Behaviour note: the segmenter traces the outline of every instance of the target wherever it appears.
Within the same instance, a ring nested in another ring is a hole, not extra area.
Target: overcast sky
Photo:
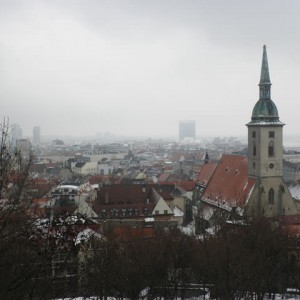
[[[247,136],[246,123],[250,120],[253,107],[258,99],[258,90],[263,44],[267,45],[270,74],[272,84],[272,99],[277,106],[281,121],[285,123],[284,135],[299,135],[300,97],[300,0],[253,0],[249,1],[233,0],[131,0],[26,0],[22,1],[0,0],[0,81],[1,117],[10,117],[10,123],[20,123],[25,135],[31,135],[33,126],[40,126],[43,135],[94,135],[99,132],[110,132],[117,135],[146,136],[178,136],[178,121],[183,120],[196,120],[197,136]]]

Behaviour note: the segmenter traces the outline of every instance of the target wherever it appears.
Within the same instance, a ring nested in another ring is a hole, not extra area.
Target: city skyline
[[[17,123],[22,127],[24,136],[29,136],[36,123],[43,129],[43,136],[93,136],[100,132],[108,132],[120,136],[176,137],[180,120],[195,120],[197,136],[247,136],[247,130],[245,124],[250,121],[252,109],[258,98],[258,86],[262,46],[267,44],[272,86],[272,98],[278,108],[280,118],[285,124],[283,137],[298,136],[298,95],[300,39],[297,33],[299,22],[297,14],[300,4],[296,1],[253,1],[247,4],[232,0],[225,3],[200,1],[81,1],[0,1],[0,95],[2,103],[1,117],[9,117],[11,123]]]

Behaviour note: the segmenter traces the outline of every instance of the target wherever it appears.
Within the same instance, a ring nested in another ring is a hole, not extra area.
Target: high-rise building
[[[181,141],[185,139],[192,139],[194,140],[196,136],[195,121],[193,120],[189,120],[187,121],[180,121],[179,124],[179,141]]]
[[[28,159],[30,157],[31,153],[31,143],[29,139],[17,139],[16,142],[16,150],[20,152],[22,157],[26,159]]]
[[[16,146],[16,140],[21,139],[22,139],[22,130],[19,124],[14,123],[14,124],[11,125],[11,135],[12,145],[15,146]]]
[[[39,126],[35,126],[34,128],[33,126],[33,144],[36,145],[40,144],[41,142],[41,135],[40,128]]]

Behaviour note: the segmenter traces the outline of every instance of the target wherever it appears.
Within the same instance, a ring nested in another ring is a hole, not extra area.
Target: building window
[[[252,138],[256,138],[256,132],[254,131],[252,131]]]
[[[164,210],[164,214],[168,214],[168,210]]]
[[[275,132],[273,131],[269,131],[269,138],[275,138]]]
[[[253,167],[254,170],[256,167],[256,165],[254,161],[252,165]]]
[[[253,156],[256,156],[256,143],[257,142],[253,141]]]
[[[270,141],[268,147],[268,155],[269,157],[273,157],[274,155],[274,142],[272,141]]]
[[[155,210],[155,214],[158,215],[159,214],[159,210]]]
[[[103,209],[101,211],[101,217],[104,218],[106,217],[106,211],[107,210]]]
[[[274,190],[272,187],[269,191],[268,196],[268,200],[269,204],[274,204]]]

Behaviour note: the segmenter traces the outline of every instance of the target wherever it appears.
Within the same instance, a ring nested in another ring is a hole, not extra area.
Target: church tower
[[[295,213],[295,207],[294,202],[288,190],[283,181],[282,175],[283,135],[283,127],[285,124],[280,121],[277,108],[275,104],[271,99],[271,84],[267,57],[266,46],[263,46],[263,53],[261,71],[259,86],[259,99],[253,108],[251,120],[246,126],[248,127],[248,177],[256,180],[256,186],[252,200],[257,203],[251,209],[255,210],[257,217],[262,215],[271,217]]]

